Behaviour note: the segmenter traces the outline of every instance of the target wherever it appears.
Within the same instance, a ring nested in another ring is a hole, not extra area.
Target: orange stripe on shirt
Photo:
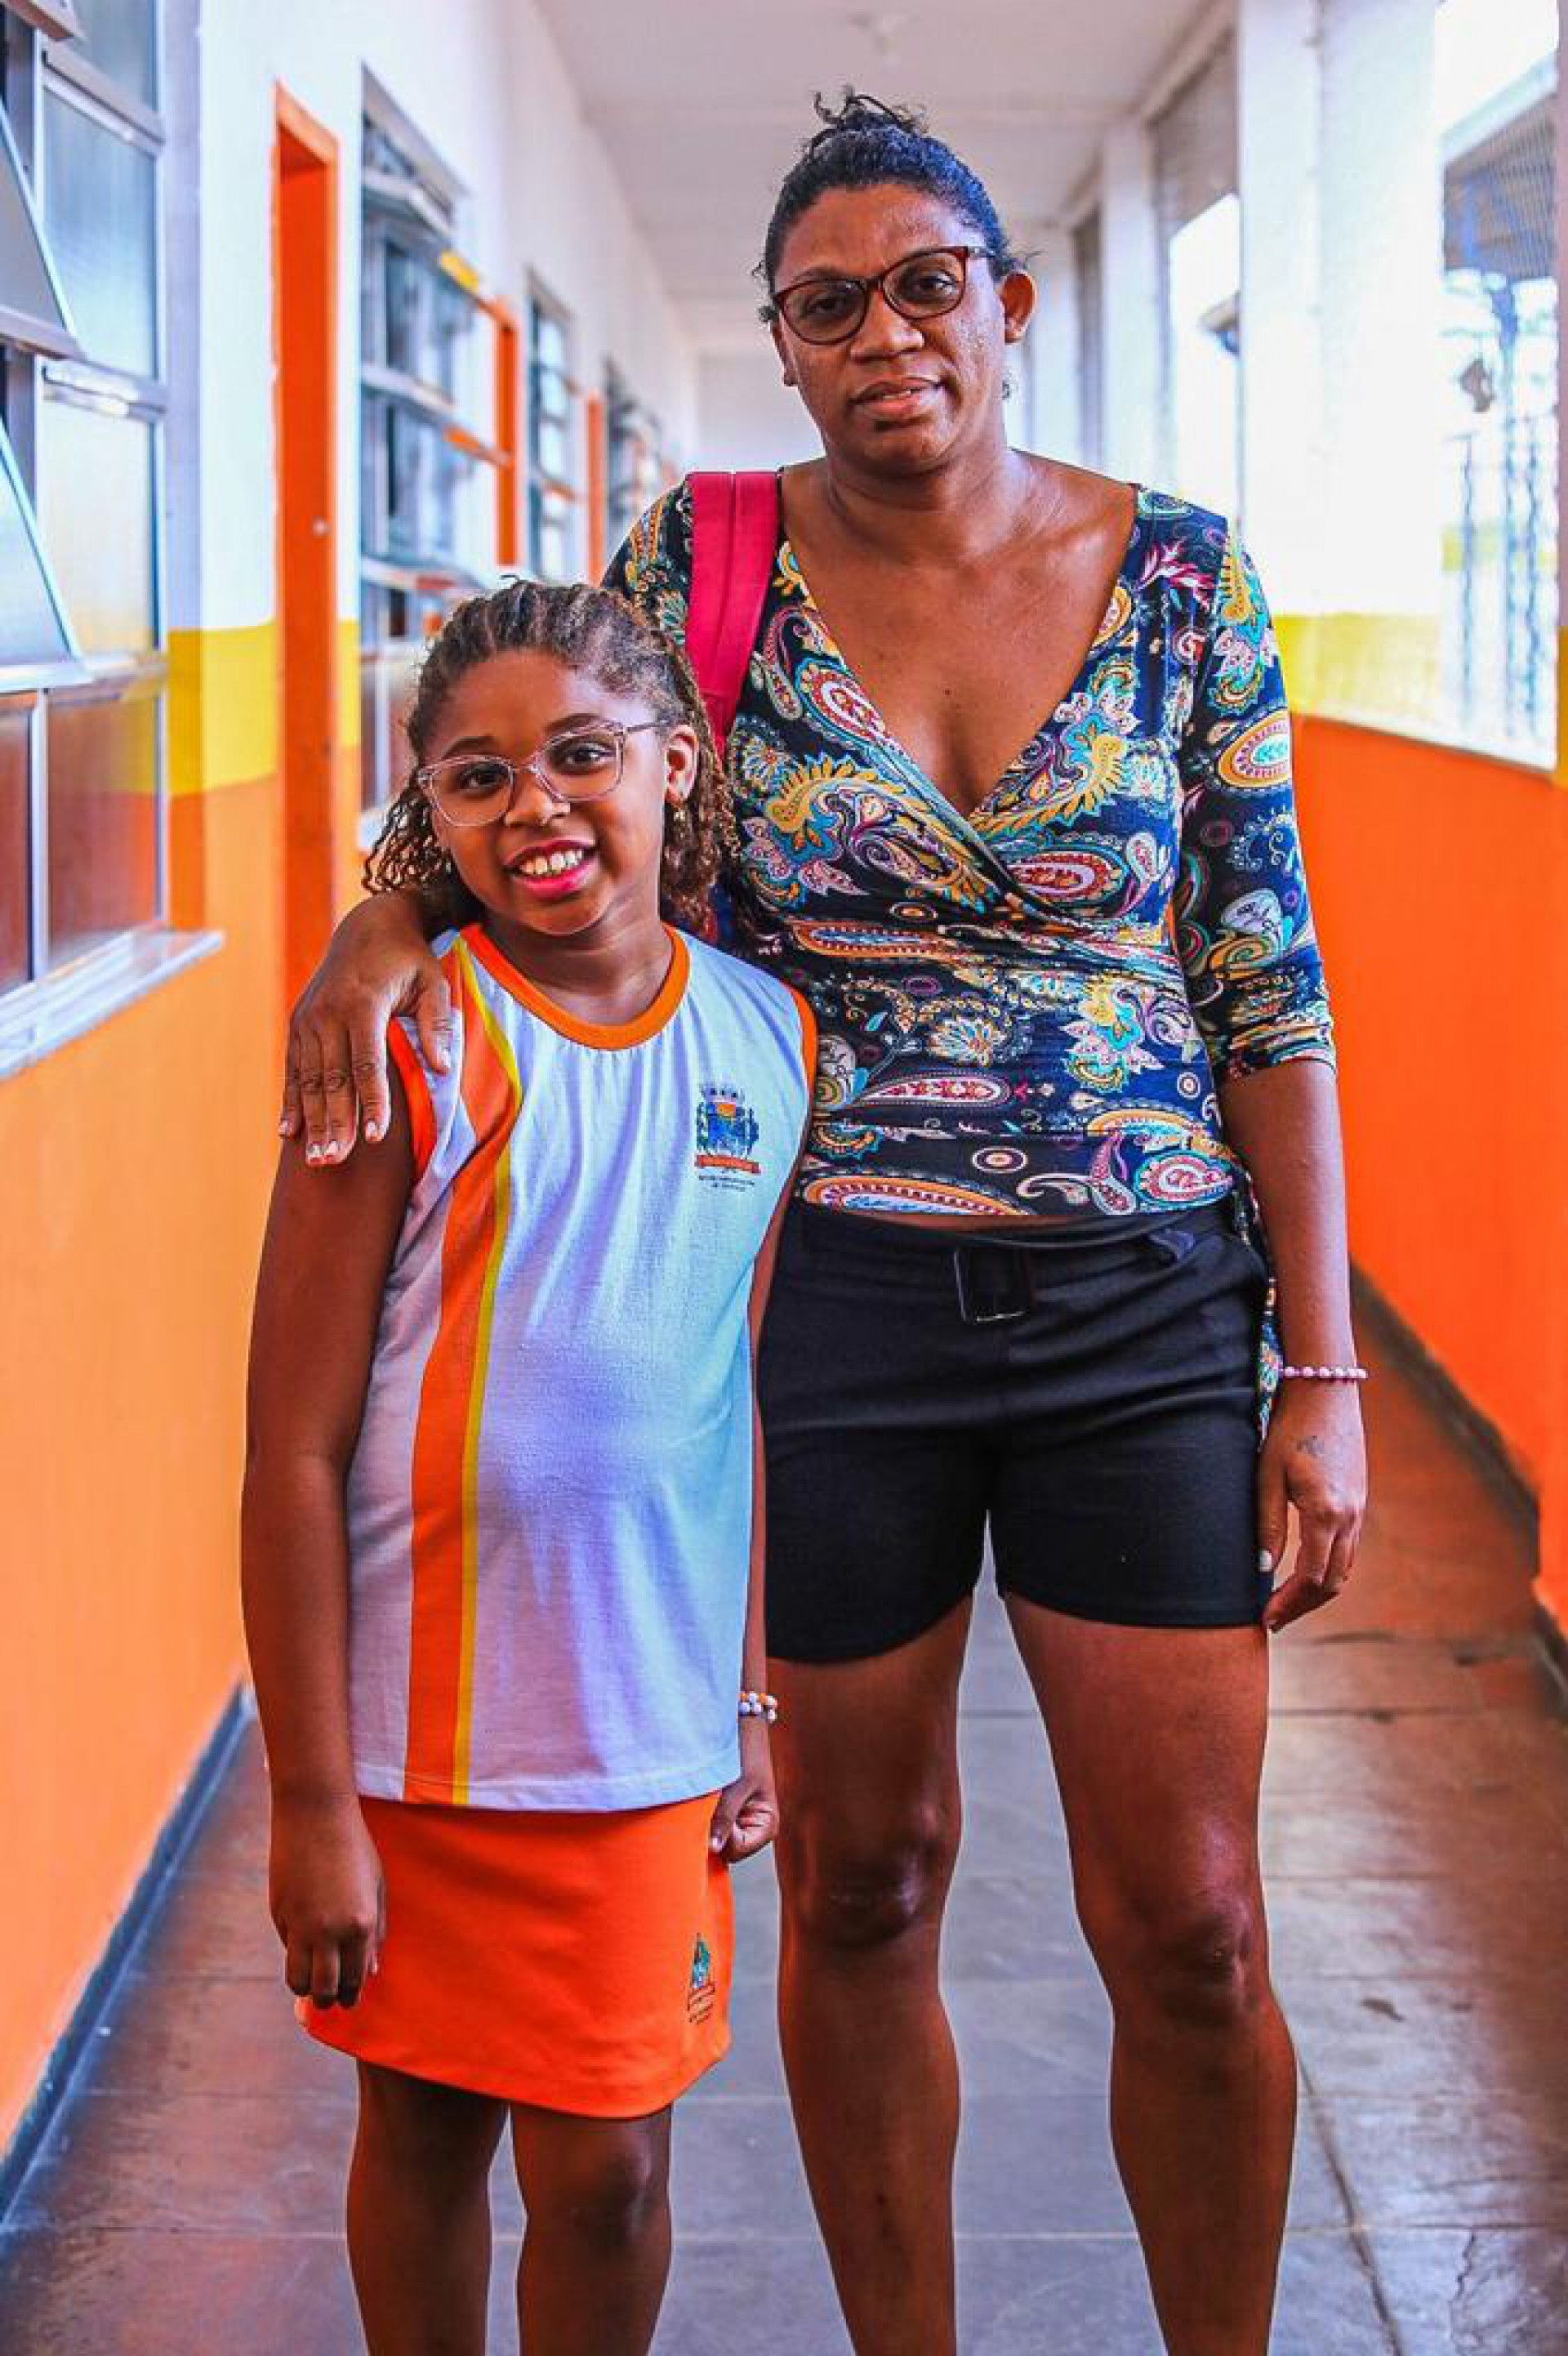
[[[443,1240],[441,1310],[437,1332],[423,1372],[412,1462],[412,1578],[405,1798],[464,1803],[468,1796],[476,1601],[476,1469],[496,1284],[505,1244],[510,1192],[511,1142],[523,1096],[514,1053],[484,1002],[467,949],[458,943],[452,968],[463,1024],[462,1096],[476,1143],[453,1183]]]

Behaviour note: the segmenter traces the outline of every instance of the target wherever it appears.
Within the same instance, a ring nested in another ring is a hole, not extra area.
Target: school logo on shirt
[[[706,1183],[727,1185],[754,1182],[761,1173],[762,1163],[753,1156],[761,1129],[756,1116],[740,1089],[721,1084],[704,1084],[696,1112],[696,1149],[693,1163]]]
[[[714,2008],[716,1995],[711,1951],[700,1933],[696,1942],[687,2003],[688,2019],[696,2025],[707,2019]]]

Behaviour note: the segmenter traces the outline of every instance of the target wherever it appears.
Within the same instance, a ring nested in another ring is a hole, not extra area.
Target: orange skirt
[[[669,1805],[613,1813],[489,1810],[363,1798],[360,1804],[386,1877],[387,1932],[379,1966],[354,2008],[295,2007],[310,2035],[364,2062],[514,2102],[586,2116],[640,2117],[667,2106],[726,2051],[733,1938],[728,1869],[708,1847],[714,1794]]]

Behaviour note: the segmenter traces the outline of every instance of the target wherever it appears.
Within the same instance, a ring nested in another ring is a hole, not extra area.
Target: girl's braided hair
[[[589,585],[550,586],[514,578],[494,592],[471,597],[455,608],[424,655],[404,727],[414,758],[409,777],[389,809],[378,841],[364,866],[364,883],[370,893],[415,887],[453,924],[469,920],[476,910],[434,830],[430,802],[413,773],[429,759],[442,708],[457,681],[477,664],[500,654],[522,650],[545,654],[593,679],[604,689],[645,701],[652,719],[692,729],[699,745],[696,783],[684,804],[667,810],[660,881],[661,911],[669,921],[697,933],[708,928],[710,892],[723,863],[737,846],[727,780],[684,646],[641,617],[624,597]]]
[[[821,126],[805,144],[779,188],[757,273],[768,295],[761,315],[766,323],[773,317],[772,299],[784,242],[790,229],[826,191],[893,184],[913,187],[944,202],[970,227],[986,250],[997,282],[1022,266],[1008,240],[990,195],[976,173],[929,129],[923,112],[896,106],[846,87],[837,108],[830,108],[818,91],[814,103]]]

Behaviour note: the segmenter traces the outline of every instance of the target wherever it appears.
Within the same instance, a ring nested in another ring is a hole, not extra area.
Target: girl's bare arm
[[[249,1376],[247,1458],[241,1516],[242,1591],[245,1624],[272,1788],[272,1901],[292,1988],[322,2003],[353,2000],[374,1957],[380,1929],[379,1874],[356,1795],[349,1737],[347,1671],[348,1570],[344,1487],[363,1408],[386,1276],[412,1180],[412,1151],[406,1104],[394,1087],[388,1149],[324,1173],[307,1173],[301,1143],[285,1145],[275,1184],[256,1297]]]

